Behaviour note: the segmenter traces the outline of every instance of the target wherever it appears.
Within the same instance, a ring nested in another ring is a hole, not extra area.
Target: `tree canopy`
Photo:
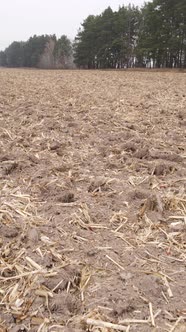
[[[22,42],[14,41],[10,46],[6,48],[4,52],[0,52],[0,65],[4,66],[13,67],[37,67],[40,61],[41,57],[47,49],[47,44],[48,46],[52,40],[53,42],[53,47],[51,50],[53,58],[53,63],[59,59],[71,56],[72,52],[72,46],[70,40],[64,35],[57,39],[55,35],[44,35],[38,36],[34,35],[33,37],[30,37],[28,41]]]
[[[74,56],[77,66],[85,68],[110,68],[142,66],[165,67],[186,67],[186,0],[154,0],[146,4],[141,8],[129,5],[120,7],[118,11],[114,12],[109,6],[102,14],[95,16],[89,15],[83,23],[75,39],[74,46]]]

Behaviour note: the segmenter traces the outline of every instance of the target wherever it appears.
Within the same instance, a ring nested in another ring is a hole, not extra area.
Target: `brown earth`
[[[0,283],[0,331],[64,332],[86,331],[93,332],[128,331],[186,331],[186,137],[186,74],[173,72],[97,71],[45,71],[0,69]]]

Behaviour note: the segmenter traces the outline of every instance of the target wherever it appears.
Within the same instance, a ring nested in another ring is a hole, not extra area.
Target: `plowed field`
[[[40,332],[71,332],[154,331],[186,332],[186,74],[177,72],[127,71],[55,71],[0,69],[0,332],[19,332],[23,331]]]

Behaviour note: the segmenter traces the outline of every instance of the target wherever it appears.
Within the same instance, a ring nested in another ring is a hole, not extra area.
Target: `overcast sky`
[[[0,0],[0,50],[1,50],[8,46],[11,42],[16,40],[20,41],[21,40],[25,41],[31,36],[35,34],[39,35],[42,34],[56,34],[58,37],[65,33],[70,39],[74,38],[80,25],[89,14],[99,14],[110,5],[113,10],[117,10],[120,5],[127,5],[130,3],[140,6],[145,2],[142,0],[69,0]]]

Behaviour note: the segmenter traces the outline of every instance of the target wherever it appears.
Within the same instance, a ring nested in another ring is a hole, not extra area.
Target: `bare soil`
[[[131,331],[157,331],[182,332],[186,330],[186,74],[177,72],[125,71],[50,71],[0,69],[0,286],[0,331],[63,332],[87,331],[92,332]]]

